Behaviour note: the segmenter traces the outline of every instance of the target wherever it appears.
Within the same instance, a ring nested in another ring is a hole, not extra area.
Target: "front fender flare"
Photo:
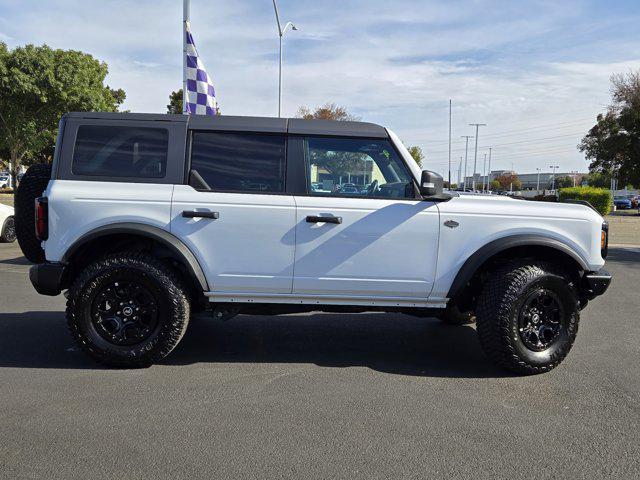
[[[448,293],[447,298],[455,298],[464,288],[479,268],[490,258],[499,253],[515,247],[532,246],[542,246],[551,248],[569,256],[585,271],[589,270],[587,262],[570,246],[558,240],[539,235],[527,234],[510,236],[498,239],[486,244],[469,257],[460,269],[454,280]]]

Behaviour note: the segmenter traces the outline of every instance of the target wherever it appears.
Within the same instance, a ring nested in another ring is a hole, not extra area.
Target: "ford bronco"
[[[603,269],[609,236],[602,217],[588,205],[529,202],[500,196],[459,194],[443,191],[443,177],[419,168],[394,132],[370,123],[223,116],[209,117],[135,114],[70,113],[62,118],[52,166],[36,165],[23,178],[16,200],[16,232],[25,255],[35,263],[29,277],[38,293],[54,296],[66,292],[68,328],[79,347],[99,362],[116,367],[145,367],[162,360],[178,345],[194,311],[210,310],[215,318],[226,320],[238,314],[272,315],[314,311],[354,313],[379,310],[440,319],[449,323],[476,323],[479,340],[488,357],[501,366],[522,374],[542,373],[554,368],[566,357],[576,337],[581,309],[609,287],[611,276]]]

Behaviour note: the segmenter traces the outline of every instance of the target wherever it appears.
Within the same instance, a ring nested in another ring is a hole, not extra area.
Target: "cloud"
[[[614,7],[603,9],[586,0],[517,2],[479,0],[442,2],[434,0],[363,0],[341,1],[280,0],[283,21],[294,20],[301,30],[288,33],[284,41],[284,113],[292,115],[300,105],[316,106],[329,102],[340,103],[363,119],[383,123],[395,130],[408,143],[422,145],[428,157],[427,165],[439,171],[447,167],[448,99],[454,99],[454,161],[460,161],[460,135],[472,134],[468,122],[483,122],[489,124],[481,132],[480,149],[496,144],[494,162],[497,169],[514,167],[530,172],[552,160],[567,170],[585,170],[588,164],[576,149],[577,142],[609,101],[609,75],[640,68],[640,41],[634,33],[640,16],[640,8],[635,2],[619,0]],[[5,0],[0,7],[0,29],[9,45],[46,43],[55,47],[85,50],[110,64],[109,85],[127,90],[126,108],[135,111],[165,112],[169,92],[181,88],[181,4],[173,0],[113,0],[96,3],[78,0]],[[216,85],[223,114],[274,115],[277,110],[277,63],[278,41],[271,1],[242,0],[215,3],[192,0],[192,28],[200,52]]]

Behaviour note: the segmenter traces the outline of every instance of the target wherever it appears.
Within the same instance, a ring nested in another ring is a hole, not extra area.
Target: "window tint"
[[[284,191],[285,177],[285,159],[286,141],[284,136],[279,135],[215,133],[197,132],[193,135],[191,169],[197,171],[210,189],[216,191],[260,193],[276,193]]]
[[[166,173],[168,142],[168,133],[167,129],[106,126],[81,126],[78,130],[73,158],[72,171],[76,175],[116,177],[151,178],[164,178]]]
[[[307,138],[307,154],[309,181],[309,192],[313,195],[378,198],[415,198],[413,178],[388,140],[351,139],[331,138]]]

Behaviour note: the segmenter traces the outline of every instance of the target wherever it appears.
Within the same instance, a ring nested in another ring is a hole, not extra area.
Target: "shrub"
[[[14,193],[13,189],[9,188],[0,188],[0,194],[12,194]]]
[[[609,214],[613,204],[613,200],[611,192],[607,189],[591,187],[572,187],[559,190],[559,198],[561,202],[568,200],[584,200],[590,203],[600,214],[605,215]]]

